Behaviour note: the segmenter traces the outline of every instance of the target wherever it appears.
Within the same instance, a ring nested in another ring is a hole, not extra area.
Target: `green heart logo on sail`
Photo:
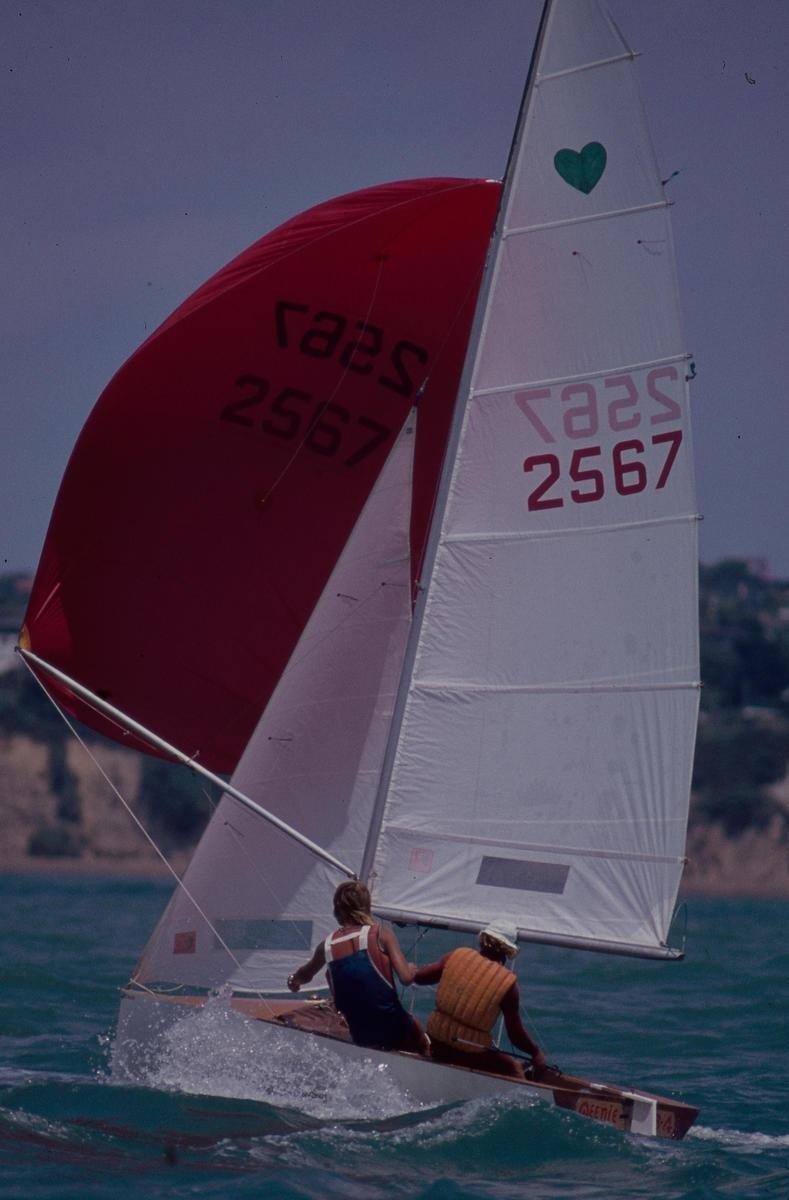
[[[589,194],[600,180],[606,167],[607,153],[604,146],[597,142],[590,142],[584,146],[580,153],[571,149],[561,149],[554,157],[554,164],[558,173],[569,185],[585,194]]]

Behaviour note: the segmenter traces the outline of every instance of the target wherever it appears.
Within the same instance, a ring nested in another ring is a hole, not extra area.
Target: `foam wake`
[[[716,1129],[700,1126],[696,1126],[689,1131],[688,1137],[717,1143],[744,1151],[757,1153],[767,1150],[777,1150],[789,1147],[789,1135],[770,1135],[758,1132],[745,1132],[732,1129]]]
[[[321,1039],[307,1036],[294,1038],[291,1032],[248,1020],[231,1009],[223,997],[211,998],[200,1010],[192,1011],[162,1032],[154,1052],[135,1073],[136,1082],[155,1087],[192,1093],[261,1101],[277,1107],[293,1108],[320,1120],[379,1120],[419,1110],[423,1107],[391,1077],[387,1065],[371,1061],[346,1061]]]

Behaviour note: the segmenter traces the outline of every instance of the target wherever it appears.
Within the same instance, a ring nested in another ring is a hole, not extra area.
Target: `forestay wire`
[[[129,804],[63,710],[59,706],[45,685],[26,660],[22,657],[25,666],[61,717],[69,730],[91,760],[144,837],[187,897],[219,944],[224,949],[240,972],[246,975],[246,969],[238,959],[189,889]],[[255,995],[266,1007],[269,1016],[274,1016],[274,1009],[266,998],[256,988],[251,988]]]

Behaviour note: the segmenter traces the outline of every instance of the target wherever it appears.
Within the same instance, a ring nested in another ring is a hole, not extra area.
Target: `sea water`
[[[679,1143],[627,1135],[521,1096],[432,1107],[416,1104],[380,1067],[343,1065],[325,1045],[307,1038],[300,1048],[273,1032],[265,1050],[220,996],[171,1030],[167,1058],[139,1079],[119,1081],[112,1073],[112,1037],[119,992],[169,894],[161,883],[98,879],[0,876],[0,1196],[22,1200],[174,1197],[369,1200],[423,1197],[427,1200],[646,1198],[764,1200],[789,1197],[789,950],[786,944],[789,903],[695,899],[689,902],[686,961],[664,964],[526,946],[517,961],[528,1019],[552,1061],[572,1073],[676,1096],[702,1108],[696,1127]],[[400,934],[405,951],[423,963],[448,947],[447,935],[430,933],[415,946],[413,930]],[[419,996],[418,1012],[430,1004],[427,991]]]

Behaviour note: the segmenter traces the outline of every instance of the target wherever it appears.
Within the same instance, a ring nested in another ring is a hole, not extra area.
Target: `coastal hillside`
[[[789,896],[789,583],[769,579],[763,562],[729,560],[700,569],[700,606],[702,697],[694,774],[685,891],[725,895]],[[24,611],[29,579],[18,576],[0,576],[0,818],[4,832],[0,858],[0,870],[36,868],[67,870],[110,870],[145,873],[166,869],[124,805],[129,808],[178,870],[183,868],[217,798],[202,781],[161,760],[137,755],[82,729],[87,749],[77,742],[38,685],[10,651]]]

